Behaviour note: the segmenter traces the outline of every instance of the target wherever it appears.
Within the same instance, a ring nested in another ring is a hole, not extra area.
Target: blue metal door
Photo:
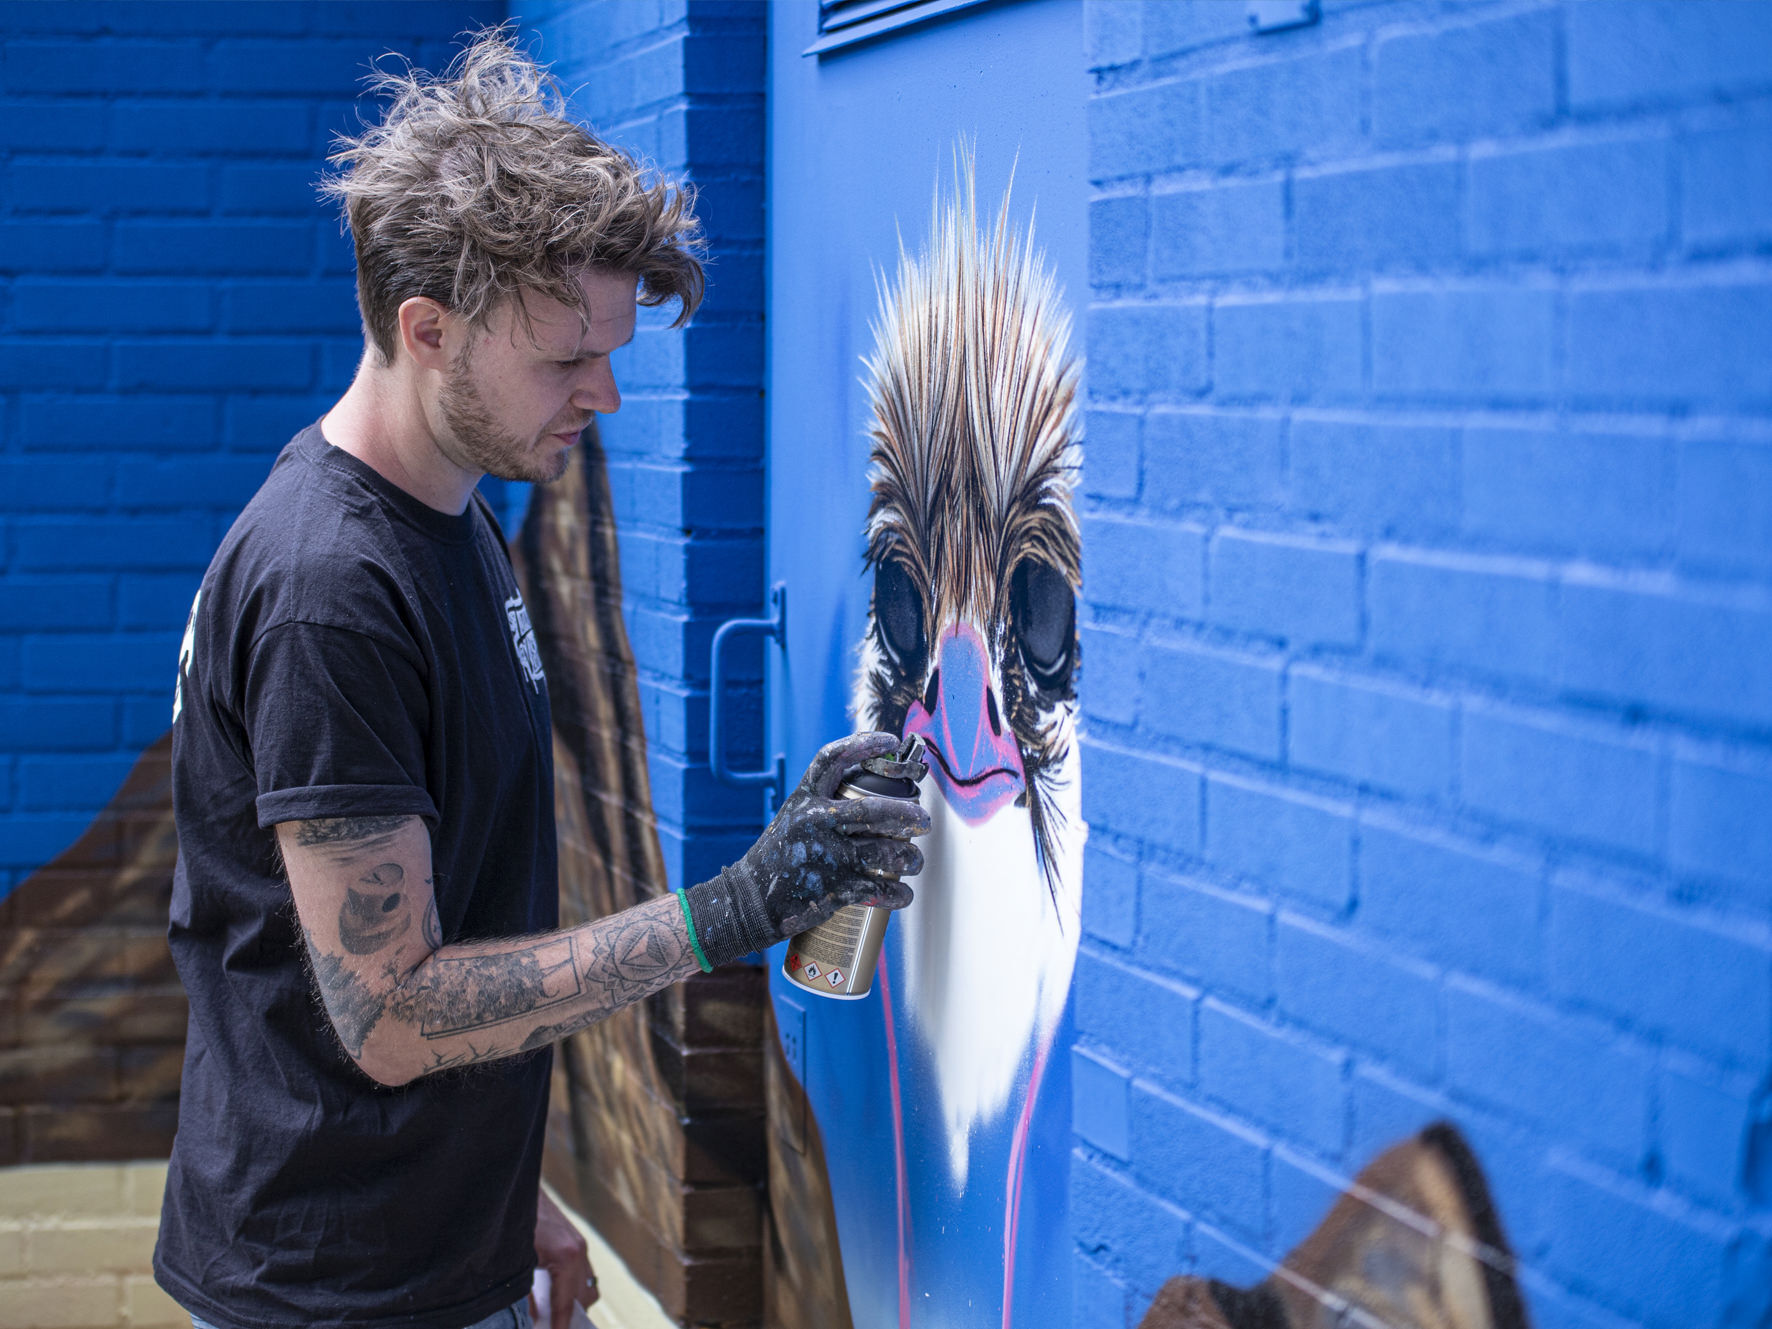
[[[1057,421],[1076,384],[1062,324],[1086,299],[1084,74],[1081,5],[1069,0],[967,5],[803,2],[772,5],[769,107],[769,579],[786,587],[784,649],[771,653],[768,699],[771,744],[794,779],[823,741],[880,723],[931,737],[939,767],[922,797],[941,806],[917,903],[893,920],[874,991],[858,1002],[820,1000],[783,980],[784,947],[770,955],[772,1003],[788,1075],[803,1084],[806,1121],[785,1132],[812,1160],[794,1159],[792,1195],[776,1169],[776,1207],[828,1208],[835,1237],[810,1243],[842,1266],[829,1272],[855,1326],[1057,1326],[1071,1323],[1068,1212],[1070,973],[1076,945],[1082,839],[1074,741],[1074,521],[1061,471],[1077,453],[1046,448],[1053,538],[1069,558],[1005,555],[1001,620],[1032,624],[1033,645],[990,627],[991,612],[955,606],[990,599],[949,556],[942,590],[893,582],[878,481],[881,377],[928,371],[925,352],[965,354],[933,331],[915,369],[882,367],[895,322],[918,317],[903,282],[956,280],[954,264],[998,262],[998,283],[1049,364],[1027,387]],[[883,710],[870,705],[866,673],[914,652],[913,701]],[[931,216],[939,198],[953,226],[976,228],[976,251],[942,265]],[[1044,754],[1018,743],[1009,708],[1017,704],[1054,740]],[[911,607],[901,624],[876,622],[875,598],[891,593]],[[1012,272],[1014,242],[1030,232],[1040,258]],[[955,466],[998,455],[972,435]],[[941,490],[931,522],[973,501]],[[966,160],[975,162],[976,217],[963,205]],[[990,241],[1006,190],[1008,250]],[[1019,682],[1005,679],[1002,652],[1012,652]],[[780,1323],[814,1322],[780,1307]]]

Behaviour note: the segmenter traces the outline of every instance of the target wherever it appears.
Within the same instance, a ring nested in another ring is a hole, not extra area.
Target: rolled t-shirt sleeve
[[[426,741],[430,705],[419,664],[389,642],[348,628],[290,621],[266,631],[253,645],[245,676],[244,721],[257,783],[256,811],[261,828],[284,822],[343,816],[418,815],[435,824],[439,811],[426,786]]]

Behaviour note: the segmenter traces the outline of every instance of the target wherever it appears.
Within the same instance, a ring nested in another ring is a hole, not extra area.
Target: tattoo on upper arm
[[[344,817],[315,819],[296,823],[296,844],[306,847],[352,843],[388,836],[402,828],[412,818],[406,814],[393,816]]]
[[[422,922],[422,937],[428,949],[434,952],[442,946],[443,942],[438,911],[434,896],[428,903]]]
[[[387,862],[376,866],[358,882],[365,890],[348,887],[338,918],[340,939],[346,950],[355,955],[373,954],[400,937],[410,928],[410,912],[402,910],[404,870],[399,863]]]
[[[424,998],[418,1010],[422,1036],[435,1038],[486,1028],[542,1010],[573,998],[582,991],[573,935],[560,934],[520,950],[458,957],[432,957]]]

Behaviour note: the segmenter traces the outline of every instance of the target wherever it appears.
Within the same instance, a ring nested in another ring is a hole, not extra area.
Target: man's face
[[[454,359],[438,401],[445,430],[438,444],[456,465],[509,480],[551,482],[565,473],[570,449],[595,414],[617,411],[621,398],[610,366],[610,353],[630,340],[635,328],[637,279],[633,274],[588,269],[579,279],[589,317],[588,327],[574,309],[536,293],[526,296],[527,322],[513,300],[502,303],[479,329],[470,329],[464,351]]]

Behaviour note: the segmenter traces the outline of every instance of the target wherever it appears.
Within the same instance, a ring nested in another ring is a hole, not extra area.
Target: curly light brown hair
[[[515,45],[508,26],[480,32],[439,78],[410,67],[399,73],[377,71],[369,80],[372,90],[392,99],[383,120],[356,137],[341,137],[329,160],[343,169],[323,182],[322,192],[340,202],[355,245],[359,305],[365,329],[384,366],[393,363],[399,339],[396,313],[405,299],[425,295],[477,326],[506,299],[527,323],[523,295],[536,292],[587,314],[578,276],[590,266],[638,275],[641,305],[681,301],[676,327],[691,317],[704,295],[701,236],[692,187],[663,177],[566,118],[564,98],[556,81]]]

